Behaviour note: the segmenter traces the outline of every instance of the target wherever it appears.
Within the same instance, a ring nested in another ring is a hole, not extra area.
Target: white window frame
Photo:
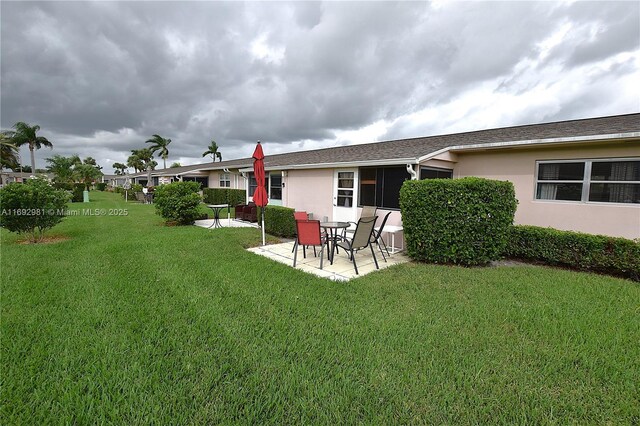
[[[219,187],[224,188],[230,188],[231,186],[231,178],[230,173],[220,173],[219,176]]]
[[[589,201],[590,189],[591,183],[626,184],[640,184],[640,181],[611,181],[591,180],[591,172],[593,162],[611,162],[634,161],[640,161],[640,157],[600,158],[578,159],[568,159],[540,160],[536,161],[533,197],[533,201],[537,202],[554,203],[558,203],[611,205],[640,208],[640,203],[627,203],[613,202]],[[537,191],[539,183],[582,183],[582,193],[580,201],[566,200],[555,200],[541,199],[537,198]],[[541,164],[557,164],[560,163],[585,163],[583,180],[540,180],[538,175]]]

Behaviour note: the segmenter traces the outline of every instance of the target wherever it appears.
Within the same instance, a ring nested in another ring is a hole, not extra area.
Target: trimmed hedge
[[[278,206],[268,206],[264,209],[265,213],[265,232],[269,234],[289,238],[295,236],[296,230],[294,215],[294,209]],[[260,224],[262,209],[258,207],[258,219]]]
[[[105,191],[107,187],[107,184],[102,182],[100,182],[95,184],[97,190],[101,191]]]
[[[83,183],[75,183],[73,187],[72,193],[72,197],[71,201],[74,202],[82,202],[84,201],[83,196],[83,192],[85,189],[85,184]]]
[[[461,179],[437,179],[405,181],[400,192],[400,200],[407,251],[408,255],[415,260],[436,263],[471,265],[481,265],[501,257],[505,248],[517,205],[513,184],[509,182],[470,177]]]
[[[234,206],[246,203],[246,191],[241,189],[219,188],[203,188],[203,199],[206,204],[229,204],[230,206]]]
[[[201,217],[200,205],[201,199],[199,194],[200,186],[199,182],[176,182],[169,184],[160,186],[155,190],[154,203],[156,209],[156,213],[169,221],[182,225],[188,225],[193,224],[195,220]]]
[[[518,225],[511,228],[509,238],[509,243],[504,252],[506,256],[519,259],[541,261],[547,264],[569,267],[579,270],[597,272],[629,278],[636,281],[640,281],[640,242],[625,239],[599,235],[594,235],[532,226]]]

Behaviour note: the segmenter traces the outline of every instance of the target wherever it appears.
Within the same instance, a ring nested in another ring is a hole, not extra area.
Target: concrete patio
[[[336,281],[347,281],[354,278],[363,276],[376,270],[373,258],[369,249],[356,253],[356,261],[360,275],[356,275],[353,264],[349,259],[345,251],[341,249],[339,253],[334,255],[334,262],[332,266],[324,253],[324,258],[323,269],[320,269],[320,265],[319,248],[316,249],[318,253],[318,257],[314,256],[312,247],[306,249],[307,255],[306,260],[303,256],[303,252],[301,247],[299,247],[296,269],[321,277],[330,279]],[[292,241],[282,243],[250,248],[249,251],[269,258],[275,261],[288,265],[292,267],[294,254],[292,250],[295,243]],[[383,260],[382,255],[376,245],[376,256],[380,270],[390,266],[407,262],[410,260],[403,252],[397,253],[387,256],[387,262]]]
[[[220,223],[221,227],[248,227],[259,228],[258,224],[256,223],[247,222],[233,219],[221,218]],[[210,228],[215,220],[213,219],[207,219],[203,220],[196,220],[194,225],[205,228],[216,229],[214,228]]]

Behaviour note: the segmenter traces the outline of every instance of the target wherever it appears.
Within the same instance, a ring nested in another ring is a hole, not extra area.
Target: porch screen
[[[360,205],[370,205],[382,208],[395,209],[399,209],[399,195],[400,189],[404,181],[410,179],[410,175],[404,166],[395,166],[391,167],[369,167],[360,169]]]

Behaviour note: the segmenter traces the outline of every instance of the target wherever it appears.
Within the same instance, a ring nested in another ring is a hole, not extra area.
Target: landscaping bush
[[[73,191],[74,186],[73,182],[53,182],[52,185],[54,188],[69,191]]]
[[[517,205],[513,184],[508,182],[469,177],[461,179],[436,179],[404,182],[400,192],[400,200],[407,251],[410,257],[416,260],[437,263],[445,263],[467,265],[481,265],[500,258],[504,251]]]
[[[120,189],[120,193],[121,193],[123,198],[125,198],[129,201],[136,201],[136,192],[142,192],[143,186],[140,184],[132,184],[130,189],[126,190],[123,188]]]
[[[640,281],[640,242],[634,241],[628,239],[558,230],[554,229],[520,225],[511,227],[509,238],[509,242],[504,252],[506,256],[519,259],[541,261],[550,265],[564,266],[586,271],[598,272],[630,278],[636,281]]]
[[[0,189],[0,226],[12,232],[21,233],[29,233],[31,241],[36,242],[43,240],[45,230],[51,228],[60,222],[65,216],[64,211],[69,200],[69,193],[64,190],[55,188],[43,179],[29,179],[25,184],[11,183]]]
[[[85,184],[83,183],[77,183],[73,185],[72,196],[71,202],[83,202],[83,192],[85,189]]]
[[[294,215],[294,209],[278,206],[268,206],[264,209],[265,213],[265,230],[268,234],[285,237],[292,237],[296,234],[296,229]],[[258,219],[260,222],[262,209],[260,207],[259,210]]]
[[[105,191],[107,187],[107,184],[102,182],[100,182],[95,184],[97,190],[101,191]]]
[[[155,190],[154,203],[157,214],[166,219],[181,225],[186,225],[193,224],[195,220],[201,216],[199,206],[201,199],[199,194],[200,186],[199,182],[176,182],[169,184],[160,186]]]
[[[219,188],[203,188],[203,199],[206,204],[228,204],[232,207],[241,204],[245,204],[246,200],[246,191],[241,189]]]

